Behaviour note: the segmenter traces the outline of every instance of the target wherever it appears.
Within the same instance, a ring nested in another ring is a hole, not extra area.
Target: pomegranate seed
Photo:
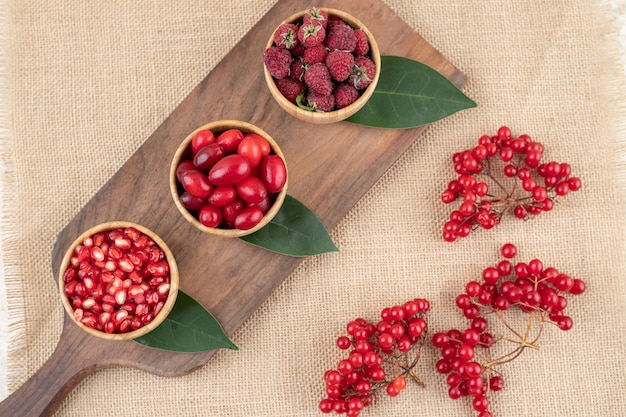
[[[139,318],[135,317],[131,322],[131,328],[134,330],[136,330],[144,326],[143,325],[143,324]]]
[[[134,270],[134,266],[132,262],[126,257],[122,258],[118,261],[118,265],[120,269],[121,270],[128,273],[132,272]]]
[[[136,308],[136,304],[132,303],[126,303],[120,307],[120,309],[125,310],[130,314],[134,312]]]
[[[153,305],[159,302],[159,296],[157,292],[153,291],[150,291],[146,296],[146,302],[151,305]]]
[[[104,312],[107,313],[113,313],[114,311],[114,304],[110,303],[103,303],[102,306]]]
[[[65,273],[63,278],[66,283],[71,281],[76,276],[76,272],[75,269],[71,268],[69,269],[67,269]]]
[[[111,260],[107,260],[105,263],[103,269],[106,270],[102,272],[111,272],[115,270],[117,266],[116,266],[115,262]]]
[[[102,305],[96,302],[92,307],[91,310],[93,313],[98,314],[102,313],[103,311]]]
[[[90,247],[92,247],[94,244],[93,238],[91,237],[86,237],[83,241],[83,246]]]
[[[94,280],[90,277],[85,277],[83,281],[83,283],[86,289],[89,290],[91,290],[96,287],[94,286],[96,285]]]
[[[115,299],[118,305],[122,305],[126,302],[127,296],[127,290],[125,289],[121,289],[123,290],[119,290],[115,295]]]
[[[102,301],[105,303],[115,304],[115,301],[114,294],[111,294],[107,293],[102,297]]]
[[[78,258],[81,262],[90,258],[90,251],[89,247],[86,247],[82,246],[78,253]]]
[[[126,278],[128,279],[123,280],[122,284],[122,288],[128,289],[129,288],[133,285],[133,283],[130,279]]]
[[[95,261],[93,264],[93,266],[95,266],[100,269],[103,269],[106,263],[103,261]]]
[[[169,292],[170,288],[170,284],[168,283],[164,283],[158,286],[157,291],[160,295],[167,295]]]
[[[129,253],[128,252],[127,257],[134,266],[134,267],[138,268],[142,266],[142,262],[141,258],[134,253]],[[131,272],[129,271],[128,271],[126,272]]]
[[[153,286],[157,286],[165,282],[165,278],[161,276],[155,276],[157,277],[152,277],[149,282],[149,284]]]
[[[98,233],[93,236],[93,242],[95,246],[102,246],[104,242],[105,237],[103,233]]]
[[[124,233],[122,229],[115,229],[109,232],[109,240],[114,241],[125,237]]]
[[[130,272],[128,276],[132,283],[136,284],[140,284],[143,280],[143,278],[141,274],[137,271],[135,270],[131,272]]]
[[[101,324],[104,325],[111,319],[111,313],[107,312],[104,312],[99,315],[98,319]]]
[[[90,317],[82,317],[84,318],[80,321],[86,326],[92,328],[96,328],[97,322],[96,318],[92,316],[88,316]]]
[[[92,298],[86,298],[82,303],[82,307],[85,309],[91,309],[96,303],[96,301]]]
[[[137,239],[134,243],[135,247],[140,248],[138,249],[143,249],[147,247],[150,241],[150,240],[147,236],[143,235],[141,237]]]
[[[164,252],[159,248],[155,247],[149,250],[149,254],[150,262],[155,263],[162,261],[165,257],[165,256]]]
[[[115,247],[111,247],[108,252],[109,256],[110,257],[115,260],[117,260],[121,258],[123,254],[123,253],[119,248]]]
[[[119,324],[129,316],[129,312],[125,310],[117,310],[113,315],[113,319],[115,323],[119,325]]]
[[[85,297],[87,294],[88,293],[86,288],[83,282],[78,282],[75,287],[75,294],[81,297]]]
[[[72,297],[71,302],[72,306],[74,309],[75,310],[81,308],[82,308],[82,299],[78,297]]]
[[[74,310],[74,319],[77,321],[81,321],[83,317],[84,312],[81,307]]]
[[[132,298],[134,298],[139,295],[143,295],[144,293],[144,288],[138,285],[133,285],[128,288],[128,295]]]
[[[126,319],[120,323],[119,326],[119,332],[123,333],[129,331],[131,325],[131,321],[130,319]]]
[[[157,263],[152,263],[147,266],[146,269],[147,272],[153,275],[160,276],[166,275],[169,271],[169,267],[167,263],[165,262],[161,262]]]
[[[106,242],[99,245],[104,253],[108,253],[109,249],[110,249],[110,245]]]
[[[148,313],[149,309],[147,305],[145,304],[137,304],[137,306],[135,310],[135,315],[138,316],[142,316]]]
[[[108,284],[113,282],[115,278],[115,275],[109,270],[105,271],[102,271],[101,276],[101,282]]]
[[[65,292],[68,296],[72,296],[76,294],[75,288],[78,282],[78,281],[73,280],[75,281],[68,282],[65,286]]]
[[[99,246],[95,246],[91,248],[91,252],[90,254],[91,258],[95,261],[104,261],[104,252],[102,252],[102,250]]]
[[[104,324],[104,330],[105,332],[110,334],[115,332],[116,330],[115,324],[113,321],[109,321]]]
[[[79,261],[78,257],[71,257],[70,261],[70,265],[74,267],[76,267],[78,266],[80,261]]]
[[[128,239],[123,238],[119,238],[114,240],[114,244],[116,248],[124,250],[127,250],[131,248],[131,241]]]
[[[142,316],[141,315],[140,319],[142,322],[142,323],[146,324],[150,322],[154,319],[154,314],[150,313],[147,314]]]
[[[154,315],[157,315],[162,309],[164,305],[164,303],[163,301],[159,301],[154,308]]]
[[[128,237],[134,242],[140,237],[141,233],[136,229],[132,227],[131,227],[124,229],[124,235]]]

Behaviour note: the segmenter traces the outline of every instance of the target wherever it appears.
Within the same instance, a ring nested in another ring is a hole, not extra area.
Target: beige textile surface
[[[323,391],[322,374],[342,356],[333,343],[350,319],[361,316],[374,320],[380,308],[423,296],[432,300],[431,332],[465,324],[452,302],[464,283],[498,260],[499,246],[508,240],[518,244],[521,260],[539,259],[589,283],[589,292],[572,300],[568,308],[576,325],[567,334],[550,327],[541,340],[542,351],[529,351],[505,368],[506,389],[494,397],[493,413],[500,416],[625,416],[626,316],[623,197],[617,178],[623,175],[624,80],[616,65],[616,44],[605,4],[589,0],[515,1],[455,0],[428,2],[384,1],[469,77],[465,92],[480,105],[432,125],[331,233],[341,252],[305,260],[233,337],[240,352],[219,352],[206,366],[189,375],[173,379],[122,368],[102,370],[82,381],[58,409],[56,416],[100,416],[104,413],[129,416],[318,416],[317,406]],[[50,272],[50,253],[58,232],[210,70],[276,2],[261,0],[245,2],[211,1],[168,2],[145,0],[130,2],[9,0],[8,5],[9,35],[10,139],[2,144],[2,157],[8,167],[6,192],[3,196],[3,249],[10,314],[26,316],[23,322],[12,323],[17,334],[9,351],[9,390],[15,390],[43,364],[52,352],[61,329],[62,310]],[[473,233],[469,238],[450,244],[440,239],[442,223],[451,209],[440,202],[439,195],[453,175],[449,161],[453,152],[470,147],[482,133],[492,134],[505,123],[517,133],[528,133],[546,146],[545,158],[569,162],[585,184],[579,193],[564,198],[553,211],[526,223],[508,219],[492,230]],[[432,371],[436,356],[428,347],[417,369],[427,388],[412,385],[396,399],[383,398],[362,415],[381,416],[445,416],[474,415],[468,402],[447,400],[444,378]]]

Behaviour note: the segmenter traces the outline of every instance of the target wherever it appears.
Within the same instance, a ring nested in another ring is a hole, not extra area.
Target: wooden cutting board
[[[174,253],[180,271],[181,289],[195,298],[214,314],[228,334],[235,332],[302,260],[273,253],[246,243],[239,239],[226,239],[207,235],[198,231],[181,216],[170,195],[168,181],[170,163],[178,144],[196,127],[215,120],[236,119],[256,124],[274,137],[284,152],[290,175],[288,192],[315,212],[328,229],[332,229],[425,129],[394,130],[370,128],[344,122],[327,125],[311,125],[287,115],[273,100],[264,82],[262,56],[264,46],[275,27],[286,17],[313,6],[336,8],[357,16],[375,36],[382,54],[405,56],[422,62],[436,69],[460,87],[466,83],[466,77],[382,2],[374,0],[340,0],[314,1],[292,0],[278,2],[188,96],[60,233],[52,254],[52,279],[58,270],[64,253],[74,239],[90,227],[107,221],[120,220],[136,222],[153,230],[162,237]],[[192,354],[174,353],[147,348],[131,341],[122,342],[104,341],[84,333],[65,313],[62,334],[57,348],[47,363],[25,384],[0,405],[0,416],[35,416],[51,414],[74,386],[87,375],[99,369],[112,366],[136,367],[159,375],[174,376],[186,374],[205,364],[214,352]]]

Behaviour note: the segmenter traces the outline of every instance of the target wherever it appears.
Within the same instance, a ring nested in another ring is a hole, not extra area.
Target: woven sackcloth
[[[537,258],[588,283],[588,292],[570,300],[568,310],[575,322],[569,333],[549,326],[540,340],[541,351],[530,349],[503,369],[506,384],[503,391],[493,396],[492,410],[496,416],[626,416],[626,312],[624,237],[626,232],[623,180],[625,131],[623,106],[626,92],[609,5],[593,0],[475,0],[417,1],[388,0],[384,2],[469,77],[464,90],[479,106],[433,124],[331,232],[340,252],[306,259],[232,337],[241,351],[219,351],[206,365],[185,377],[167,378],[132,369],[115,368],[98,371],[78,384],[56,411],[56,416],[314,416],[324,392],[322,375],[343,356],[333,343],[348,321],[359,316],[375,320],[381,308],[418,297],[431,299],[430,331],[443,330],[466,323],[453,301],[468,280],[479,278],[483,268],[500,260],[499,247],[508,240],[517,244],[521,261]],[[26,381],[51,355],[59,337],[64,313],[50,269],[50,254],[58,233],[186,96],[272,6],[276,1],[185,1],[7,0],[1,19],[6,23],[8,108],[3,108],[1,154],[5,170],[2,203],[2,246],[10,332],[7,379],[9,393]],[[453,176],[451,154],[473,145],[483,133],[492,134],[505,123],[517,134],[526,133],[545,145],[545,159],[569,162],[584,184],[580,191],[561,199],[553,211],[526,222],[508,218],[492,230],[480,230],[452,244],[442,241],[441,230],[450,209],[439,198]],[[412,384],[396,398],[382,397],[363,416],[475,416],[468,400],[449,401],[445,378],[435,373],[436,350],[427,346],[416,369],[427,387]]]

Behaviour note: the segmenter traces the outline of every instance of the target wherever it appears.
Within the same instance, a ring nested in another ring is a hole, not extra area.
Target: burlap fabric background
[[[515,1],[456,0],[425,2],[386,0],[388,5],[470,77],[465,90],[480,106],[434,124],[331,233],[341,252],[305,260],[234,336],[240,352],[219,352],[205,367],[183,378],[163,378],[127,368],[100,371],[80,383],[57,411],[57,416],[318,416],[317,404],[323,393],[322,374],[341,357],[333,342],[350,319],[360,316],[374,319],[382,307],[420,296],[432,300],[431,332],[465,323],[452,303],[462,285],[498,259],[499,245],[510,240],[518,245],[521,259],[538,258],[589,283],[589,291],[569,304],[576,327],[566,334],[550,327],[543,337],[541,351],[530,351],[504,369],[507,387],[494,398],[493,412],[500,416],[625,416],[626,317],[623,189],[617,184],[622,172],[624,80],[615,64],[617,57],[606,5],[589,0]],[[165,2],[145,0],[129,2],[9,0],[8,5],[9,35],[10,139],[1,144],[10,186],[3,197],[3,241],[10,312],[14,329],[9,360],[9,388],[14,391],[50,357],[61,330],[62,309],[50,271],[50,253],[58,232],[213,67],[276,2],[264,0],[244,2],[214,1]],[[517,133],[528,133],[546,146],[546,158],[569,162],[584,182],[583,190],[562,200],[552,212],[525,223],[509,219],[492,231],[481,231],[453,244],[442,242],[440,230],[449,210],[438,198],[453,174],[448,160],[453,152],[468,147],[483,133],[492,133],[506,123]],[[382,398],[365,416],[473,416],[469,402],[447,400],[444,378],[434,373],[435,352],[428,348],[417,370],[427,385],[424,390],[413,384],[396,399]]]

